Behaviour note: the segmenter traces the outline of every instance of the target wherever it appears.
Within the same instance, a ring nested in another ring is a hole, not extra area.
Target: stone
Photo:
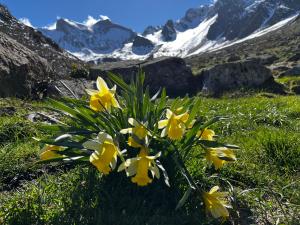
[[[290,62],[299,61],[300,59],[300,53],[296,53],[287,60]]]
[[[280,77],[287,76],[296,76],[300,75],[300,65],[297,65],[293,67],[288,70],[287,71],[280,74]]]
[[[194,94],[199,87],[197,87],[198,83],[194,81],[197,80],[196,79],[191,70],[190,67],[188,67],[183,59],[175,57],[164,57],[142,62],[143,61],[133,61],[112,63],[108,63],[100,65],[96,68],[92,68],[90,72],[91,79],[95,80],[100,73],[102,77],[106,77],[108,72],[111,72],[115,74],[120,74],[126,82],[130,82],[130,80],[138,71],[140,66],[146,74],[145,84],[149,85],[151,94],[155,93],[162,87],[166,87],[167,93],[170,96],[178,96],[188,94]]]
[[[42,58],[34,52],[29,49],[6,35],[0,32],[0,97],[16,97],[25,98],[23,97],[39,98],[39,93],[35,93],[35,90],[39,90],[38,85],[39,83],[47,80],[49,76],[53,76],[53,72],[51,68],[46,59]]]
[[[270,70],[264,66],[253,61],[243,61],[241,62],[234,62],[217,65],[209,69],[202,71],[202,73],[198,75],[200,80],[202,83],[202,92],[215,96],[220,95],[224,92],[229,91],[237,90],[242,88],[249,89],[266,88],[270,87],[273,91],[280,92],[284,91],[279,87],[280,85],[275,82]]]

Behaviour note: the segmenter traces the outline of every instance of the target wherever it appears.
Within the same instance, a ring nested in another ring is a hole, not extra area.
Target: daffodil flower
[[[218,186],[214,186],[209,192],[204,192],[203,195],[204,202],[207,214],[209,212],[210,212],[214,218],[218,218],[223,217],[221,218],[225,219],[230,216],[229,215],[227,208],[231,208],[231,207],[226,200],[226,198],[228,194],[227,192],[216,192],[220,189],[219,188]]]
[[[213,141],[213,137],[215,136],[215,132],[213,130],[205,128],[202,132],[202,130],[197,133],[197,137],[198,136],[200,140],[204,140]]]
[[[223,147],[219,147],[221,148],[210,148],[206,149],[205,159],[211,164],[213,164],[216,170],[220,169],[226,162],[235,161],[236,159],[236,157],[232,149],[230,149]]]
[[[111,170],[115,168],[117,161],[117,156],[121,154],[118,147],[115,144],[112,137],[106,133],[100,132],[97,140],[91,140],[84,143],[83,144],[83,148],[94,150],[94,154],[93,152],[90,157],[90,162],[101,172],[106,175],[108,175],[111,171]]]
[[[51,145],[45,145],[45,146],[42,151],[43,151],[40,155],[40,159],[43,160],[49,160],[51,159],[64,157],[64,156],[56,152],[63,150],[63,147],[59,146]]]
[[[129,128],[123,129],[119,132],[121,133],[124,134],[131,134],[133,135],[128,138],[128,145],[135,148],[139,148],[146,147],[148,144],[148,136],[151,136],[150,132],[147,129],[148,122],[144,123],[140,123],[134,119],[133,118],[129,118],[128,121],[129,124],[133,126],[133,128]]]
[[[167,119],[166,120],[162,120],[158,122],[158,127],[159,129],[163,129],[161,134],[161,138],[162,137],[168,136],[170,139],[175,140],[180,140],[183,136],[185,132],[186,128],[186,123],[189,117],[189,114],[186,112],[182,114],[178,115],[170,110],[168,109],[167,108],[166,115]]]
[[[115,97],[116,90],[116,86],[115,86],[111,89],[109,89],[105,81],[100,77],[98,77],[96,82],[97,88],[99,90],[86,89],[86,92],[91,96],[90,101],[90,108],[94,110],[95,111],[102,111],[106,110],[110,111],[112,106],[113,107],[120,108],[119,104]]]
[[[153,181],[152,180],[149,176],[149,171],[151,171],[152,176],[157,178],[158,180],[160,177],[160,173],[155,161],[161,154],[160,152],[154,156],[148,156],[148,150],[145,148],[141,148],[140,152],[136,158],[127,159],[124,163],[121,164],[118,170],[119,171],[121,171],[125,169],[127,176],[132,176],[131,181],[139,186],[145,186],[151,183]]]

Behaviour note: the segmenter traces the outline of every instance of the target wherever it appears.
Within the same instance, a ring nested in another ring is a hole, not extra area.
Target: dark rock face
[[[176,32],[173,21],[172,20],[168,20],[166,24],[163,26],[162,30],[162,34],[165,41],[171,41],[175,40],[177,35],[176,36]]]
[[[53,72],[50,66],[45,59],[42,58],[38,55],[19,43],[0,32],[0,97],[14,96],[17,97],[28,97],[39,98],[42,93],[42,89],[38,87],[40,83],[49,79],[49,76],[53,76]]]
[[[258,57],[249,58],[245,59],[248,61],[252,61],[262,65],[270,65],[275,62],[275,61],[279,59],[277,56],[273,55],[262,55]]]
[[[292,86],[291,92],[292,90],[295,94],[299,95],[300,93],[300,86],[298,85],[293,87]]]
[[[208,14],[212,16],[218,13],[218,17],[216,21],[210,28],[208,34],[208,39],[213,40],[217,39],[219,37],[224,37],[228,40],[233,40],[237,38],[243,38],[249,35],[255,31],[259,29],[264,27],[273,25],[278,22],[295,14],[300,8],[300,1],[294,0],[281,0],[283,1],[273,0],[258,1],[250,0],[246,1],[244,0],[218,0],[214,6],[210,9]]]
[[[46,59],[51,67],[55,72],[55,76],[59,78],[64,77],[69,74],[72,68],[72,64],[82,65],[82,62],[75,57],[70,54],[62,49],[54,42],[50,39],[46,37],[40,32],[19,22],[16,18],[12,16],[6,7],[0,4],[0,19],[4,22],[0,22],[0,31],[24,46],[37,54],[42,58]]]
[[[147,34],[152,34],[160,30],[160,27],[149,26],[147,27],[146,28],[142,34],[144,36],[149,35]]]
[[[297,53],[296,53],[287,60],[292,62],[296,61],[299,61],[300,59],[300,52],[299,52]]]
[[[155,45],[149,40],[145,38],[140,36],[136,36],[133,42],[132,49],[132,51],[136,54],[140,55],[144,55],[149,53],[154,49]]]
[[[184,60],[177,58],[173,57],[171,58],[160,58],[144,62],[122,62],[107,64],[102,65],[101,67],[96,69],[92,69],[90,74],[92,79],[96,79],[99,74],[104,75],[108,72],[112,72],[116,74],[120,74],[124,79],[125,81],[129,82],[132,76],[134,76],[138,72],[139,66],[142,68],[146,75],[145,82],[146,85],[149,85],[151,94],[158,91],[160,87],[166,87],[167,93],[170,96],[175,96],[184,95],[188,93],[193,94],[195,93],[197,89],[195,83],[195,78],[192,73],[191,69],[185,64]]]
[[[82,79],[73,79],[54,81],[50,83],[49,84],[47,88],[47,95],[52,97],[65,96],[73,98],[79,98],[85,95],[86,95],[86,93],[85,89],[96,89],[96,85],[95,81],[84,79],[80,78]]]
[[[281,74],[280,73],[280,77],[287,76],[295,76],[300,75],[300,65],[297,65],[291,68],[285,72]]]
[[[276,86],[274,79],[269,69],[268,69],[262,65],[258,64],[254,61],[243,61],[245,62],[228,63],[217,65],[210,69],[204,71],[199,75],[202,79],[203,86],[202,91],[210,95],[217,95],[221,94],[226,91],[230,91],[235,90],[242,88],[251,89],[262,88],[266,88],[266,85]]]

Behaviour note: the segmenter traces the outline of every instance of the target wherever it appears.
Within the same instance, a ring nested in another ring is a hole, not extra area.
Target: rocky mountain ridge
[[[85,61],[99,61],[107,59],[121,60],[138,59],[144,60],[150,57],[173,56],[184,57],[209,51],[224,47],[255,34],[262,35],[262,31],[268,28],[277,29],[289,22],[288,18],[291,18],[300,11],[300,1],[296,0],[219,0],[212,4],[190,9],[186,12],[185,16],[177,21],[168,20],[163,26],[148,26],[142,34],[136,33],[132,30],[114,23],[108,19],[103,19],[92,25],[86,25],[65,19],[59,19],[56,23],[56,28],[47,29],[45,28],[40,29],[45,35],[51,38],[60,46]]]

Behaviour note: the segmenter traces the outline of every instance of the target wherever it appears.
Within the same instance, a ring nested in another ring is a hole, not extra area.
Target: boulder
[[[276,92],[283,92],[279,86],[281,86],[275,82],[270,70],[264,66],[253,61],[243,61],[241,62],[234,62],[217,65],[209,69],[203,71],[199,74],[199,78],[201,78],[202,86],[202,92],[215,96],[219,95],[226,91],[231,91],[241,89],[255,89],[259,88],[268,89],[268,87]]]
[[[230,55],[227,60],[227,62],[232,62],[241,60],[241,57],[237,55]]]
[[[123,77],[125,81],[129,82],[132,77],[138,72],[139,68],[142,68],[146,76],[145,80],[145,84],[149,86],[152,94],[158,91],[160,87],[166,87],[169,96],[176,96],[188,94],[194,94],[198,88],[195,82],[195,78],[190,68],[186,64],[184,60],[180,58],[174,57],[167,58],[166,56],[162,58],[157,58],[152,60],[144,61],[132,61],[112,63],[105,63],[101,65],[96,68],[92,68],[90,72],[91,79],[95,80],[99,75],[106,77],[108,71],[117,74]]]
[[[38,97],[41,95],[39,85],[42,82],[47,82],[49,76],[53,75],[53,73],[50,66],[44,58],[42,58],[34,52],[30,50],[26,47],[4,34],[0,32],[0,97],[7,97],[9,96],[25,98],[23,97],[29,97],[33,98]]]
[[[261,56],[250,58],[245,59],[248,61],[253,61],[260,64],[265,65],[270,65],[275,62],[275,61],[279,59],[277,56],[273,55],[261,55]]]
[[[83,78],[78,78],[80,79],[67,79],[56,81],[52,81],[48,86],[47,91],[47,95],[51,97],[59,97],[61,96],[75,98],[80,98],[87,94],[86,93],[85,89],[96,89],[96,85],[95,81],[88,80]]]
[[[290,62],[299,61],[300,59],[300,52],[298,53],[296,53],[289,58],[288,61]]]
[[[280,74],[280,77],[287,76],[296,76],[300,75],[300,65],[297,65],[284,72]]]

